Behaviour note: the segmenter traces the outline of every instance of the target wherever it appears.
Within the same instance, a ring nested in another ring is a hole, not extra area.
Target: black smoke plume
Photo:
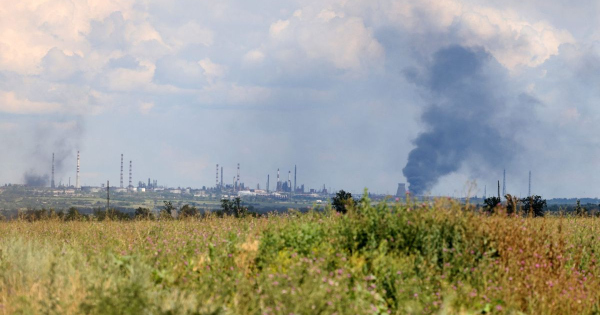
[[[412,193],[419,195],[427,192],[438,182],[439,178],[457,171],[465,161],[474,160],[490,165],[498,165],[509,159],[515,146],[514,142],[502,132],[503,124],[500,113],[505,109],[506,97],[508,87],[505,80],[507,76],[505,69],[488,53],[482,49],[472,49],[459,46],[453,46],[439,50],[434,55],[431,65],[426,68],[421,79],[412,71],[410,76],[416,83],[424,87],[432,103],[423,112],[422,119],[428,130],[418,136],[414,141],[415,147],[410,153],[403,172],[409,183],[409,188]]]
[[[34,129],[34,149],[30,156],[33,167],[27,172],[23,176],[25,184],[29,186],[47,186],[50,181],[50,176],[52,165],[52,155],[54,152],[55,160],[54,168],[55,170],[55,181],[57,185],[60,178],[67,171],[75,172],[75,163],[71,169],[66,168],[66,161],[70,160],[75,160],[76,152],[80,147],[81,139],[84,131],[83,124],[83,119],[79,117],[73,120],[69,120],[39,123]],[[46,183],[42,185],[39,183]]]
[[[49,181],[49,177],[47,174],[43,175],[38,175],[34,173],[32,172],[34,171],[29,171],[24,174],[24,181],[26,186],[33,187],[44,187],[48,186]]]

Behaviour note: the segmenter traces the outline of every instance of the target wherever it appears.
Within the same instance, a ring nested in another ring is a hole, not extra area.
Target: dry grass
[[[332,212],[284,215],[261,218],[210,217],[198,220],[169,221],[93,222],[65,222],[57,220],[0,222],[0,314],[141,314],[334,314],[482,314],[597,314],[599,307],[600,278],[600,252],[600,219],[556,217],[530,218],[482,215],[446,200],[439,200],[432,204],[398,203],[373,206],[366,200],[343,216]]]

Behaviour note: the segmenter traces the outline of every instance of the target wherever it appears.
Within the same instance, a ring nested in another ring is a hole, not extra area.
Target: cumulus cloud
[[[371,66],[379,64],[384,56],[384,51],[380,44],[373,36],[373,31],[365,25],[363,19],[357,16],[346,17],[345,14],[326,10],[320,10],[314,7],[307,7],[295,12],[289,19],[277,21],[270,25],[269,32],[273,40],[271,50],[283,62],[294,62],[299,58],[323,60],[331,64],[336,68],[344,70],[359,70]]]
[[[55,103],[51,103],[32,101],[28,99],[24,98],[20,98],[13,92],[4,92],[0,91],[0,111],[7,113],[16,114],[45,114],[52,113],[62,110],[62,105]]]
[[[505,127],[486,130],[480,134],[500,133],[500,138],[526,146],[512,165],[517,173],[528,166],[537,153],[555,140],[569,152],[581,148],[591,156],[598,153],[591,149],[596,128],[599,74],[598,26],[582,22],[593,18],[599,4],[585,0],[581,6],[565,6],[561,1],[403,0],[347,0],[258,1],[212,0],[204,1],[130,0],[42,1],[26,0],[5,3],[0,11],[0,110],[10,118],[0,119],[0,128],[30,140],[35,136],[27,133],[42,122],[76,121],[81,114],[97,130],[108,124],[114,126],[115,147],[138,143],[141,151],[155,149],[139,140],[125,137],[153,125],[157,141],[169,142],[176,149],[189,146],[182,131],[180,120],[202,132],[222,130],[216,138],[198,140],[205,151],[187,152],[190,161],[201,155],[204,161],[243,156],[258,174],[247,174],[254,181],[262,180],[263,164],[275,165],[294,160],[303,165],[311,185],[320,186],[326,181],[360,191],[365,185],[382,192],[404,180],[402,170],[421,135],[449,134],[452,129],[437,128],[431,119],[433,104],[454,104],[464,112],[474,111],[433,83],[433,73],[440,77],[454,73],[433,70],[448,47],[459,47],[495,61],[498,71],[490,72],[463,90],[464,97],[486,83],[511,93],[508,102],[492,100],[494,114],[506,115],[508,106],[535,122],[501,116],[514,131],[528,124],[527,133],[505,134]],[[459,166],[438,174],[442,180],[424,185],[446,193],[452,189],[444,178],[469,176],[490,180],[475,168]],[[477,153],[479,147],[466,146],[473,152],[463,164],[484,165],[491,157]],[[91,149],[106,143],[90,132]],[[545,160],[566,164],[574,158],[562,156]],[[242,138],[246,141],[238,151],[227,144]],[[212,182],[212,176],[201,173],[197,185]],[[176,184],[178,180],[166,171],[160,174]],[[156,164],[167,165],[169,157],[157,158]],[[354,170],[352,183],[348,183],[348,169]],[[33,150],[25,146],[19,150],[25,155]],[[9,124],[18,117],[20,129]],[[0,143],[14,145],[7,136]],[[16,177],[22,181],[24,164]],[[594,165],[589,161],[578,161],[580,165]],[[478,126],[478,120],[469,120],[470,125]],[[450,87],[457,84],[439,79]],[[268,158],[257,152],[271,152]],[[376,158],[368,152],[382,152]],[[52,147],[43,152],[44,160]]]

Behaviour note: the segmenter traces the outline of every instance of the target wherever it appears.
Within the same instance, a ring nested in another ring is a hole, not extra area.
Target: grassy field
[[[345,216],[329,211],[242,218],[209,216],[204,218],[175,221],[79,222],[52,220],[32,222],[18,221],[0,222],[0,313],[9,314],[389,314],[598,314],[600,309],[600,219],[564,217],[530,218],[483,215],[451,201],[440,199],[433,203],[384,203],[374,206],[364,199]]]

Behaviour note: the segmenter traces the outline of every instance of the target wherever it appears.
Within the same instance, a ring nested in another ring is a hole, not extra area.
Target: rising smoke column
[[[33,173],[33,171],[28,171],[30,172],[27,172],[23,175],[24,179],[24,183],[26,186],[33,187],[47,187],[50,180],[48,174],[40,175]]]
[[[403,173],[410,184],[409,188],[411,192],[418,195],[426,192],[434,186],[440,177],[457,171],[463,163],[470,160],[489,165],[496,165],[510,159],[515,143],[501,131],[503,121],[499,117],[506,107],[506,95],[509,89],[505,81],[507,75],[505,69],[488,53],[482,49],[472,49],[459,46],[453,46],[439,50],[434,55],[431,65],[424,71],[423,78],[414,81],[425,89],[432,102],[423,112],[422,119],[428,129],[414,140],[415,147],[410,153]]]
[[[41,187],[48,186],[52,164],[52,154],[55,153],[55,174],[57,182],[62,174],[68,171],[74,172],[76,168],[67,169],[65,162],[70,158],[74,159],[77,151],[81,146],[81,139],[84,132],[84,126],[82,117],[77,117],[73,119],[64,119],[61,121],[47,121],[38,123],[33,129],[33,150],[27,157],[31,165],[30,169],[23,174],[23,183],[29,186]]]

